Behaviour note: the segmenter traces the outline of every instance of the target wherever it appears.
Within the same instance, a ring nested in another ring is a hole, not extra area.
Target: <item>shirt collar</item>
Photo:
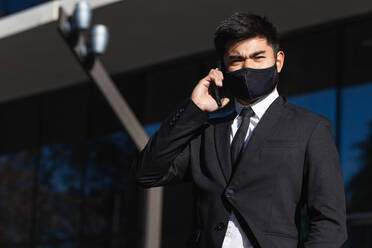
[[[276,86],[275,88],[271,93],[249,105],[243,105],[238,102],[235,97],[235,112],[239,114],[244,107],[251,107],[258,119],[261,119],[264,114],[269,107],[275,100],[279,95]]]

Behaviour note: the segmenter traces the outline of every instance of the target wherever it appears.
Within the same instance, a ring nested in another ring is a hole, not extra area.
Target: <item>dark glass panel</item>
[[[82,181],[86,158],[88,154],[84,145],[51,145],[42,147],[38,172],[38,178],[39,182],[38,186],[37,207],[37,240],[44,242],[50,240],[64,240],[78,237],[79,233],[79,227],[81,220],[81,211]]]
[[[372,87],[372,83],[347,87],[342,90],[341,137],[340,150],[341,161],[343,165],[347,192],[348,204],[348,212],[372,211],[372,199],[371,201],[372,189],[370,186],[372,179],[372,110],[371,105]]]
[[[372,31],[371,27],[372,23],[372,17],[363,21],[356,22],[352,24],[346,25],[344,33],[344,44],[343,51],[339,51],[343,53],[343,67],[342,76],[344,86],[356,84],[361,84],[371,82],[372,78],[370,73],[372,66]]]
[[[326,31],[312,32],[305,34],[284,38],[281,45],[285,53],[285,61],[284,66],[280,74],[279,91],[281,94],[288,95],[292,95],[306,93],[336,87],[337,82],[338,56],[339,33],[333,30],[331,31]]]
[[[32,222],[32,200],[34,185],[34,166],[37,159],[37,153],[35,152],[26,151],[12,154],[0,155],[0,244],[2,247],[8,244],[22,244],[30,241],[30,233]]]

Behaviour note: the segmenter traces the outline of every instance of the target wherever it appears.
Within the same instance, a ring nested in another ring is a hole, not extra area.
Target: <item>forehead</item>
[[[244,55],[248,55],[255,52],[260,51],[264,51],[273,53],[273,49],[268,43],[266,38],[259,37],[255,37],[253,38],[247,39],[237,42],[232,42],[227,44],[226,47],[226,51],[225,55],[231,55],[235,54]]]

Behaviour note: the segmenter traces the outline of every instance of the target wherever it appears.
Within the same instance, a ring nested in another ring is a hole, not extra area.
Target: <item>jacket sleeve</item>
[[[343,181],[343,175],[339,160],[339,156],[333,138],[333,132],[332,125],[328,119],[324,119],[319,122],[315,128],[308,142],[306,154],[307,166],[307,203],[309,219],[309,232],[305,244],[305,248],[340,248],[347,238],[346,223],[346,214],[345,197]]]
[[[208,118],[208,113],[201,110],[190,100],[187,100],[180,108],[162,123],[160,128],[149,140],[146,146],[140,153],[133,163],[133,167],[137,184],[145,188],[160,186],[172,183],[181,182],[187,180],[189,174],[190,152],[190,141],[202,131]]]

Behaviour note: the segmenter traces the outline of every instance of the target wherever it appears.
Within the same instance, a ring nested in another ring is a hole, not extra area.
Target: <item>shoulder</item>
[[[323,123],[328,124],[326,125],[331,125],[331,121],[325,116],[314,112],[310,110],[293,104],[287,101],[287,100],[284,96],[285,101],[283,105],[284,109],[284,114],[289,118],[293,118],[299,120],[303,122],[309,122],[314,124]]]
[[[324,129],[328,132],[333,134],[333,129],[332,122],[325,116],[314,112],[310,110],[293,104],[287,101],[286,97],[281,97],[283,98],[283,102],[281,110],[281,121],[280,126],[281,130],[286,130],[296,136],[301,137],[306,140],[311,137],[315,130]]]

